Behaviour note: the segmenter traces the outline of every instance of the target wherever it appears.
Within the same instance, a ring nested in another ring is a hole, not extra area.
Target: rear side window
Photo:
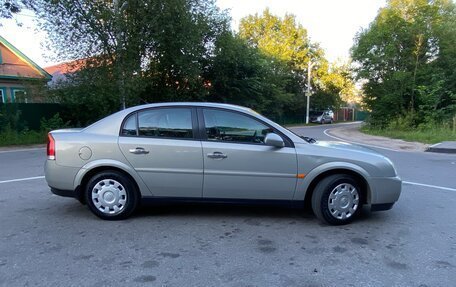
[[[271,128],[256,120],[244,115],[238,113],[213,109],[203,109],[207,139],[211,141],[237,142],[244,143],[251,143],[262,144],[267,133],[274,132]]]
[[[122,128],[121,135],[126,136],[136,136],[137,134],[137,118],[136,113],[134,113],[128,117],[124,122],[124,124]]]
[[[166,138],[172,138],[189,139],[193,138],[192,121],[192,116],[191,109],[187,108],[164,108],[160,109],[153,109],[142,111],[138,113],[138,128],[139,136]]]

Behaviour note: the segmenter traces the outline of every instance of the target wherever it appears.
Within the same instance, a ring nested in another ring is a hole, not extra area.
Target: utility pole
[[[115,55],[116,59],[115,59],[117,74],[117,81],[121,106],[122,110],[126,108],[126,101],[124,77],[124,68],[122,65],[123,61],[122,56],[123,43],[122,36],[122,31],[121,27],[122,15],[123,11],[128,7],[128,1],[118,0],[114,0],[113,5],[114,3],[115,25],[115,32],[116,46]]]
[[[310,59],[309,59],[308,63],[307,76],[307,92],[305,93],[306,95],[307,100],[306,113],[306,124],[309,124],[309,114],[310,104],[311,86],[311,70],[315,63],[312,63]]]

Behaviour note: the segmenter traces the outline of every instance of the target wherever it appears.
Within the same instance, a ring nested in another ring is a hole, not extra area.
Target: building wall
[[[7,48],[2,44],[0,42],[0,76],[5,77],[14,77],[37,78],[43,78],[43,76],[35,69],[13,53]]]
[[[42,90],[40,87],[45,85],[44,82],[35,82],[27,84],[27,83],[23,81],[19,81],[0,79],[0,103],[38,103],[45,102]]]

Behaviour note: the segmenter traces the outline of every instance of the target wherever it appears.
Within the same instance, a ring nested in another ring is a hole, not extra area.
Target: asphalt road
[[[99,220],[76,201],[51,195],[43,178],[16,181],[12,180],[43,176],[44,149],[17,152],[0,152],[0,286],[115,286],[127,284],[131,286],[398,286],[456,286],[456,155],[402,152],[377,149],[380,153],[387,155],[395,164],[401,177],[409,183],[403,185],[403,192],[399,201],[391,211],[372,213],[364,212],[359,220],[349,225],[337,227],[322,225],[311,214],[295,209],[264,207],[209,206],[205,205],[184,206],[180,205],[144,208],[130,220],[113,222]],[[295,129],[298,133],[324,140],[330,139],[323,132],[329,125]]]

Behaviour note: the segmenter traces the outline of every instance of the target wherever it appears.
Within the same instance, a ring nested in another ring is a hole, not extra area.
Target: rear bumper
[[[84,203],[84,200],[82,194],[78,188],[75,190],[66,190],[50,187],[51,192],[56,195],[64,197],[68,197],[77,199],[78,200],[82,203]]]
[[[76,167],[70,167],[58,165],[55,160],[46,160],[44,170],[46,180],[49,186],[56,189],[61,190],[74,190],[74,180],[76,175],[80,169]]]
[[[66,190],[58,189],[51,187],[50,188],[52,193],[56,195],[64,197],[68,197],[75,198],[76,196],[75,192],[71,190]]]

